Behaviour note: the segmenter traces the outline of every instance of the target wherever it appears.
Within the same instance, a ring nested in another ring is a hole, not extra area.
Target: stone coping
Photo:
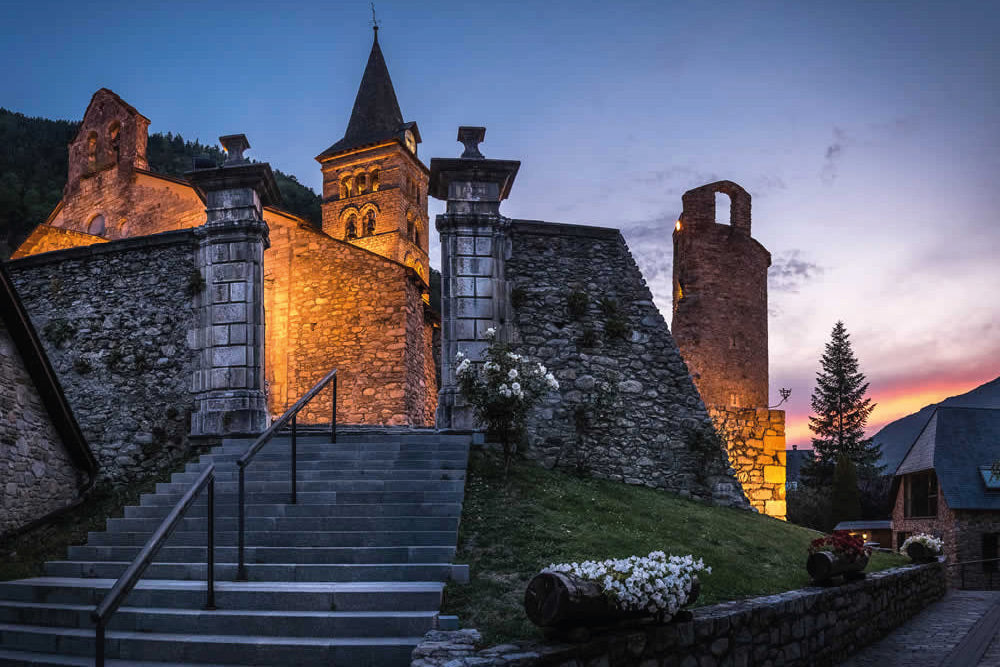
[[[513,219],[512,224],[512,230],[517,233],[537,235],[545,235],[565,237],[583,237],[594,238],[617,239],[621,237],[621,231],[616,228],[530,220]]]
[[[193,246],[198,242],[194,229],[183,229],[163,232],[155,234],[108,241],[108,242],[51,251],[8,261],[9,265],[16,269],[39,266],[71,260],[76,260],[123,252],[174,245],[189,244]]]

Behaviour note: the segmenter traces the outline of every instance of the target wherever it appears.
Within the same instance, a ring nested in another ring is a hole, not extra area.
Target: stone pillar
[[[507,232],[510,222],[499,213],[500,202],[508,196],[520,165],[519,161],[485,159],[477,146],[485,137],[485,127],[460,127],[457,138],[466,146],[461,158],[449,159],[435,158],[431,160],[429,195],[447,202],[446,212],[436,217],[436,227],[440,235],[442,272],[441,381],[436,419],[437,428],[447,430],[467,430],[477,428],[472,413],[458,391],[454,370],[456,353],[462,352],[474,362],[480,361],[487,346],[485,331],[492,327],[502,334],[508,317],[508,291],[504,277],[504,263],[508,249]]]
[[[196,395],[196,409],[192,417],[191,436],[223,436],[257,434],[267,427],[269,419],[264,388],[264,349],[263,254],[269,244],[268,229],[262,214],[262,206],[278,201],[277,189],[270,166],[266,163],[252,163],[241,155],[249,146],[245,135],[229,135],[220,139],[229,156],[222,167],[197,168],[185,175],[206,200],[207,223],[196,230],[200,238],[198,264],[205,285],[196,302],[200,322],[192,336],[195,347],[200,350],[200,368],[194,372],[193,389]]]

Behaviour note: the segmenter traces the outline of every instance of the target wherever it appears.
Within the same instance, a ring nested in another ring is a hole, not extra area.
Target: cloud
[[[801,258],[801,251],[797,249],[782,252],[773,262],[768,273],[768,286],[771,291],[797,293],[802,285],[808,281],[812,280],[823,274],[824,270],[822,266]]]
[[[840,128],[835,126],[833,129],[834,138],[832,143],[828,146],[825,152],[824,161],[820,174],[821,180],[826,183],[832,183],[838,177],[838,164],[844,153],[846,147],[850,142],[845,131]]]

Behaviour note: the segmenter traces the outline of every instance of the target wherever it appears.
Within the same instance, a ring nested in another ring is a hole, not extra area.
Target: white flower
[[[469,370],[471,366],[471,361],[467,358],[463,358],[460,362],[456,368],[456,374],[460,375],[463,374]]]
[[[484,337],[488,339],[491,339],[495,337],[496,333],[496,332],[495,328],[491,327],[484,332]]]
[[[922,533],[908,537],[900,547],[898,551],[902,554],[907,554],[907,549],[911,544],[918,543],[925,547],[931,554],[938,555],[942,553],[943,547],[943,540],[928,534]]]
[[[511,368],[508,373],[507,375],[508,379],[513,380],[517,378],[518,376],[518,372],[516,368]]]
[[[489,360],[484,363],[484,369],[487,371],[492,371],[497,370],[501,367]]]

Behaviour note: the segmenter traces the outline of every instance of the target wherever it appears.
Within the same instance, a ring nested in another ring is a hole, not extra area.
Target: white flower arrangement
[[[940,555],[943,550],[943,540],[928,534],[922,533],[921,534],[913,535],[907,538],[899,548],[900,554],[907,555],[907,550],[910,545],[916,543],[921,544],[931,555]]]
[[[622,559],[610,559],[602,561],[585,561],[581,563],[553,564],[542,571],[569,573],[581,578],[600,583],[606,595],[616,600],[623,609],[673,616],[688,602],[694,575],[700,571],[711,575],[711,568],[692,556],[667,556],[663,551],[654,551],[645,557],[633,556]]]

